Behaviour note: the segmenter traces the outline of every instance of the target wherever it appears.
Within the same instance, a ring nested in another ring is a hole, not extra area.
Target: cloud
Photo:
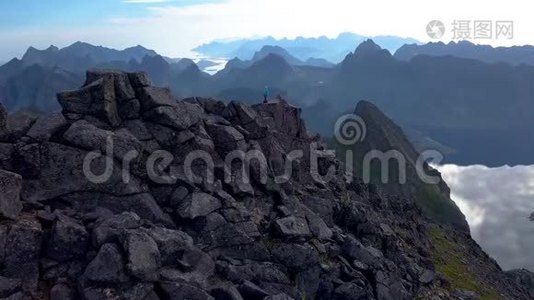
[[[478,165],[468,166],[445,165],[438,168],[451,189],[451,197],[465,214],[470,225],[473,238],[505,269],[526,268],[534,271],[534,238],[534,224],[529,221],[529,214],[534,211],[534,191],[531,186],[534,181],[534,166],[524,166],[492,168]]]
[[[411,37],[424,41],[429,40],[425,30],[427,22],[434,19],[442,20],[449,29],[454,19],[481,20],[514,20],[514,40],[483,40],[495,45],[534,44],[534,39],[528,30],[534,26],[534,20],[527,9],[517,9],[525,5],[523,0],[510,0],[504,5],[491,5],[481,0],[472,1],[452,0],[438,10],[428,5],[428,1],[416,0],[408,2],[388,0],[365,1],[345,0],[318,1],[314,0],[239,0],[203,1],[181,0],[150,4],[145,15],[133,17],[122,15],[116,15],[104,20],[95,20],[83,28],[47,28],[46,24],[26,32],[19,32],[25,39],[14,37],[6,39],[10,32],[0,29],[0,40],[4,46],[21,48],[21,42],[26,46],[35,45],[35,40],[44,39],[59,46],[66,43],[64,33],[69,37],[74,36],[69,42],[80,40],[94,41],[98,44],[121,48],[139,44],[152,48],[164,55],[177,57],[191,55],[190,50],[201,44],[217,39],[240,37],[267,36],[294,38],[298,36],[315,37],[323,35],[334,37],[343,32],[355,32],[366,36],[385,35],[394,35],[404,37]],[[132,2],[162,1],[160,0],[123,0]]]

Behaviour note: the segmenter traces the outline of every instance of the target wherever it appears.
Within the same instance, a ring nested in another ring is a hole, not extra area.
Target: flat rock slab
[[[284,218],[275,221],[275,227],[281,236],[289,238],[300,237],[306,237],[311,235],[311,233],[307,221],[303,218],[299,218],[292,216]]]

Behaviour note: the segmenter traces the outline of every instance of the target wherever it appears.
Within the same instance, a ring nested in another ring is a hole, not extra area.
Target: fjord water
[[[473,237],[489,255],[496,259],[503,269],[525,268],[534,271],[534,222],[529,221],[529,216],[534,210],[534,165],[526,166],[506,166],[491,168],[481,165],[460,166],[452,164],[448,164],[437,167],[451,189],[451,197],[457,204],[465,215],[470,226]]]

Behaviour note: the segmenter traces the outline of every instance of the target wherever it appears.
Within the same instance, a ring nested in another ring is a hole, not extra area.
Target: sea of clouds
[[[529,221],[529,216],[534,210],[534,166],[523,166],[491,168],[479,165],[467,166],[460,166],[449,164],[436,167],[442,174],[444,179],[451,188],[451,197],[457,204],[465,215],[470,226],[473,237],[483,248],[492,257],[506,270],[520,268],[524,268],[534,271],[534,222]]]

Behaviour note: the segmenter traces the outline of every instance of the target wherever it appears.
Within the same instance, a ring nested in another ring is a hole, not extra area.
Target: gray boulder
[[[187,234],[181,231],[169,229],[161,227],[156,227],[149,229],[144,229],[144,232],[148,234],[156,243],[160,252],[162,263],[166,265],[174,264],[180,256],[193,247],[193,239]]]
[[[156,224],[161,224],[172,227],[174,226],[169,216],[162,211],[151,194],[146,193],[118,196],[114,196],[103,193],[87,192],[83,193],[74,193],[60,197],[66,202],[76,206],[94,210],[97,209],[106,209],[115,214],[120,214],[124,212],[132,212],[142,219],[147,220]]]
[[[67,121],[61,113],[52,113],[52,114],[39,117],[26,134],[28,136],[35,140],[41,142],[48,141],[56,131],[66,125]]]
[[[149,86],[138,90],[138,93],[142,111],[146,112],[157,107],[164,106],[173,107],[176,103],[176,101],[169,89]]]
[[[254,109],[239,102],[232,101],[225,109],[222,114],[224,117],[229,119],[233,122],[237,124],[246,130],[247,138],[252,139],[260,139],[264,138],[267,134],[268,127],[262,123],[262,119],[257,113]]]
[[[151,81],[149,78],[148,74],[144,72],[137,72],[133,73],[129,73],[128,76],[131,84],[134,88],[138,88],[150,86],[152,85]]]
[[[329,239],[333,236],[333,232],[320,217],[314,214],[308,214],[306,217],[308,221],[309,227],[314,236],[321,240],[325,240]]]
[[[105,219],[98,222],[93,232],[93,242],[97,247],[101,247],[105,243],[109,243],[118,241],[118,237],[127,229],[135,229],[141,227],[141,221],[140,217],[136,214],[132,212],[123,212],[123,213],[116,215],[110,217]]]
[[[352,236],[348,236],[345,241],[342,247],[342,250],[345,255],[353,259],[358,260],[363,263],[370,266],[374,266],[378,265],[383,258],[383,254],[377,249],[373,247],[369,246],[365,246],[359,241]]]
[[[185,130],[200,122],[202,117],[203,111],[199,105],[181,101],[168,106],[158,106],[144,113],[144,118],[152,122],[167,126],[177,130]]]
[[[175,257],[175,262],[171,266],[171,268],[167,267],[163,269],[160,273],[161,278],[166,281],[181,282],[185,282],[204,287],[208,285],[207,279],[213,275],[215,271],[215,264],[211,256],[195,247],[187,248],[181,253]]]
[[[233,150],[246,150],[246,146],[245,137],[236,129],[234,127],[216,124],[210,124],[206,124],[206,129],[209,135],[211,136],[220,155],[224,157],[227,153]]]
[[[124,263],[120,252],[118,248],[115,244],[104,244],[100,249],[96,257],[90,262],[85,271],[84,276],[87,279],[91,281],[103,283],[118,283],[127,281],[128,277],[126,274]]]
[[[84,226],[80,224],[76,221],[66,216],[60,215],[56,220],[52,228],[47,244],[46,252],[48,257],[54,260],[62,262],[82,257],[85,255],[89,240],[89,235]]]
[[[212,212],[222,207],[220,200],[208,194],[204,193],[200,193],[196,192],[188,195],[179,205],[176,211],[179,216],[184,219],[193,219],[202,216],[206,216]]]
[[[92,69],[86,72],[86,81],[85,85],[88,85],[101,79],[107,82],[112,82],[114,86],[114,95],[117,102],[120,103],[135,98],[135,92],[130,82],[129,75],[126,73],[121,71],[107,70]]]
[[[298,271],[302,271],[315,264],[316,264],[318,257],[319,257],[317,252],[313,247],[308,244],[298,244],[294,243],[290,244],[282,243],[277,243],[271,248],[271,253],[275,261],[291,269]]]
[[[158,271],[161,266],[161,257],[156,242],[149,236],[145,233],[128,229],[120,238],[122,246],[126,253],[127,267],[129,274],[144,281],[156,281],[158,278]]]
[[[436,274],[434,271],[430,270],[427,269],[422,272],[419,277],[419,282],[423,283],[424,284],[429,284],[435,280],[436,278]]]
[[[100,183],[92,181],[84,171],[84,161],[88,154],[87,151],[57,143],[46,142],[40,145],[40,153],[41,165],[40,176],[38,180],[26,180],[21,193],[22,200],[33,202],[50,199],[63,195],[71,194],[77,192],[104,192],[108,194],[119,195],[132,195],[143,191],[138,180],[133,175],[128,183],[124,183],[122,175],[122,166],[113,161],[111,167],[112,172],[110,178]],[[100,156],[91,162],[90,168],[95,175],[103,175],[107,165],[107,158],[104,156]]]
[[[212,98],[192,97],[190,98],[183,99],[183,101],[193,103],[199,104],[208,114],[212,114],[221,116],[227,105],[223,102]]]
[[[311,236],[311,233],[307,223],[306,219],[293,216],[289,216],[281,219],[279,219],[274,222],[275,228],[282,237],[289,238],[307,237]]]
[[[58,100],[63,109],[63,113],[67,115],[69,114],[88,115],[96,117],[108,123],[113,126],[118,126],[121,121],[118,114],[118,109],[115,94],[115,90],[114,81],[100,78],[77,90],[64,92],[58,94]]]
[[[22,204],[20,200],[20,194],[22,183],[22,178],[20,175],[3,170],[0,170],[0,217],[13,219],[16,218],[22,209]]]
[[[63,138],[67,143],[81,149],[94,150],[98,150],[109,155],[112,155],[121,161],[129,152],[134,153],[141,153],[142,149],[142,145],[128,130],[124,129],[113,131],[109,131],[98,128],[94,125],[84,120],[80,120],[72,124],[68,130],[64,133]],[[113,153],[107,153],[109,146],[112,146]]]
[[[10,226],[5,238],[5,242],[0,245],[3,250],[4,255],[2,275],[6,277],[20,279],[22,280],[22,285],[24,290],[34,290],[37,286],[39,275],[39,259],[41,251],[43,232],[40,223],[35,220],[27,219],[20,219],[15,223]]]

